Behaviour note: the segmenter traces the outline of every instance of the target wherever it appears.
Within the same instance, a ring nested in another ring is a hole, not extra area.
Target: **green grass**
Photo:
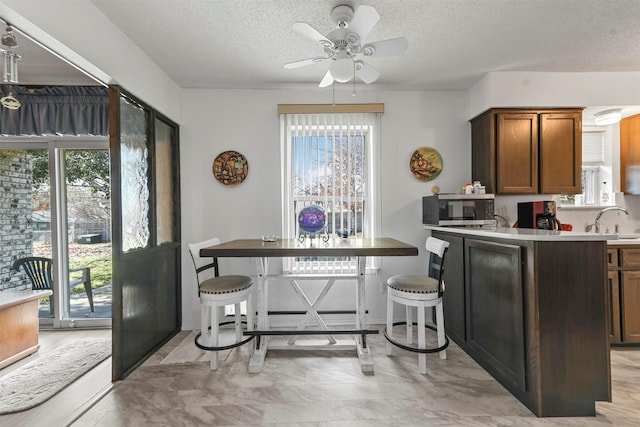
[[[95,289],[112,283],[112,258],[110,254],[103,254],[101,255],[92,255],[79,258],[74,258],[70,263],[69,269],[84,267],[90,267],[92,288]],[[82,272],[71,272],[71,278],[82,278]],[[78,286],[73,289],[73,293],[79,293],[84,291],[83,286]]]

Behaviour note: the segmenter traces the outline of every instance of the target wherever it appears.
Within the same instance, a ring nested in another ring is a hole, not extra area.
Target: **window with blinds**
[[[307,206],[318,205],[324,209],[326,217],[326,231],[331,239],[338,239],[341,234],[350,238],[370,238],[375,236],[375,160],[377,132],[379,115],[374,113],[314,113],[310,114],[281,114],[283,169],[283,235],[296,239],[305,234],[299,228],[297,219],[300,211]],[[347,275],[356,273],[355,259],[348,257],[316,257],[288,259],[284,263],[285,274],[300,275]],[[316,237],[318,244],[322,244],[321,238]]]
[[[605,159],[605,133],[602,131],[586,131],[582,133],[582,159],[583,163],[604,163]]]
[[[613,203],[612,190],[612,174],[611,163],[607,164],[607,158],[612,156],[606,154],[610,148],[608,142],[611,138],[608,130],[600,130],[590,129],[582,131],[582,191],[580,195],[566,194],[560,196],[561,203],[569,206],[573,205],[580,206],[584,205],[589,206],[606,206]]]

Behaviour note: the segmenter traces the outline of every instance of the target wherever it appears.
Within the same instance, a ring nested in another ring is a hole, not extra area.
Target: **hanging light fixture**
[[[6,83],[18,83],[18,67],[17,63],[22,57],[12,49],[18,47],[17,39],[16,38],[12,31],[12,27],[8,25],[0,40],[2,46],[2,50],[4,62],[4,68],[3,81]]]
[[[621,120],[622,114],[622,109],[611,109],[609,110],[605,110],[594,114],[594,121],[597,126],[603,126],[617,123]]]

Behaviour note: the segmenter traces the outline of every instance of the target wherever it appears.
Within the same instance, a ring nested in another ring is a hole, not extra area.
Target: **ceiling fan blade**
[[[329,57],[313,57],[315,58],[310,58],[298,61],[288,63],[284,64],[284,68],[289,69],[293,69],[305,66],[314,64],[321,63],[331,58]]]
[[[319,43],[324,47],[333,47],[333,43],[330,41],[321,33],[308,23],[302,22],[297,22],[293,24],[293,28],[301,34]]]
[[[376,10],[376,9],[371,6],[365,5],[360,5],[357,9],[349,25],[348,31],[357,33],[360,37],[361,41],[365,39],[367,35],[380,19],[380,16]]]
[[[404,37],[391,39],[366,44],[362,48],[362,54],[367,57],[380,57],[395,56],[404,54],[408,47],[408,40]]]
[[[377,70],[365,62],[360,61],[361,65],[360,67],[356,69],[356,76],[360,79],[365,83],[368,84],[372,83],[377,80],[380,74]]]
[[[334,81],[334,79],[330,71],[331,70],[328,70],[321,81],[319,85],[319,87],[323,88],[331,85]]]

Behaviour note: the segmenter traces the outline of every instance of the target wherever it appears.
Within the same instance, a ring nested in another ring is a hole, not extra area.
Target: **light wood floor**
[[[0,415],[0,426],[58,427],[68,425],[74,420],[112,387],[111,378],[111,358],[109,358],[46,402],[32,409],[14,414]],[[68,331],[40,331],[40,347],[39,351],[19,361],[0,370],[0,377],[26,364],[43,357],[63,345],[87,338],[111,338],[111,329],[80,330]]]

